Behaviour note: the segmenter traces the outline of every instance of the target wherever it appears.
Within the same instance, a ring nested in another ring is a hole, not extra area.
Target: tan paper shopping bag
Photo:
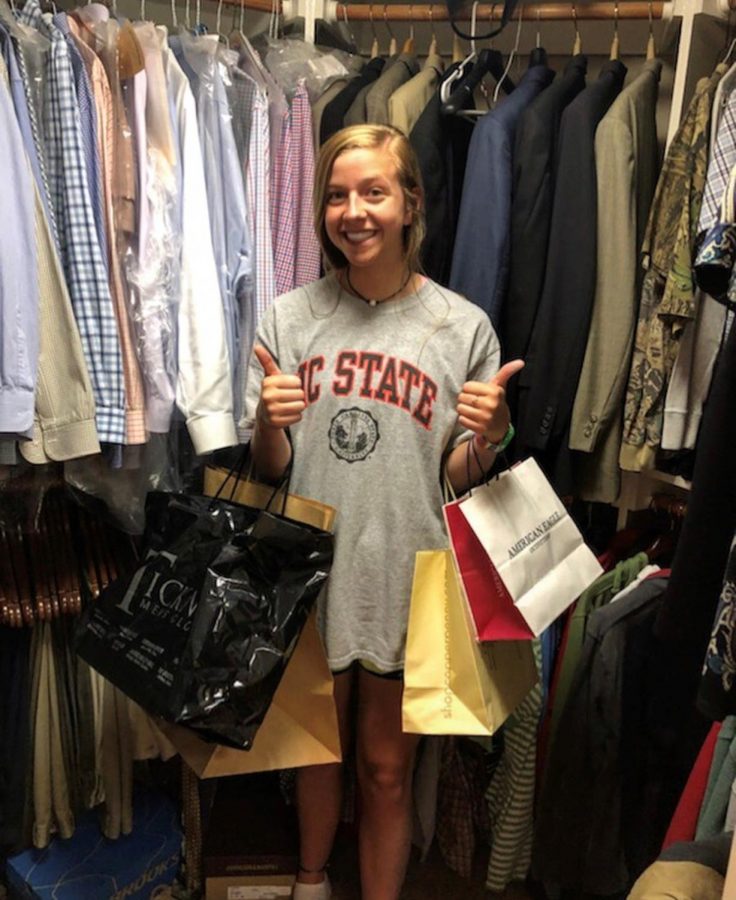
[[[224,468],[206,467],[204,478],[204,495],[214,496],[222,489],[221,496],[225,499],[248,506],[264,509],[268,506],[272,510],[304,524],[310,525],[328,531],[332,531],[336,514],[335,508],[314,500],[289,493],[284,504],[283,487],[277,491],[271,486],[254,481],[244,475],[236,475]]]
[[[203,741],[192,730],[160,721],[156,722],[187,763],[200,778],[241,774],[337,762],[341,760],[337,718],[333,695],[333,682],[313,613],[306,624],[250,751],[242,751]]]
[[[498,729],[524,698],[537,681],[537,673],[530,641],[477,643],[450,549],[418,552],[416,556],[407,639],[402,708],[402,723],[404,732],[428,734],[491,735]]]

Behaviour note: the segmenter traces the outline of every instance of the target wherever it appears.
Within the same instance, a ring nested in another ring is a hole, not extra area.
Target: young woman
[[[337,133],[322,148],[316,165],[315,221],[329,273],[325,278],[278,298],[262,320],[248,376],[246,418],[252,429],[252,450],[257,471],[268,478],[279,478],[293,457],[290,490],[337,507],[335,558],[327,590],[320,601],[319,620],[335,682],[335,694],[344,753],[354,732],[360,800],[359,847],[362,900],[397,900],[410,853],[412,769],[418,738],[401,730],[402,669],[415,551],[447,546],[441,508],[443,470],[457,492],[492,466],[496,452],[512,433],[503,385],[524,363],[509,363],[499,372],[499,344],[487,317],[479,308],[419,274],[419,251],[424,231],[420,174],[410,143],[398,130],[384,126],[355,126]],[[329,900],[331,887],[325,873],[341,811],[341,766],[300,768],[296,785],[302,849],[295,900]],[[350,696],[357,690],[357,722],[349,722]]]

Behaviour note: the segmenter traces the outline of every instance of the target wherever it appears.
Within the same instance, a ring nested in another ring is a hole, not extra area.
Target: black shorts
[[[364,660],[356,660],[342,670],[332,670],[333,676],[343,674],[358,666],[371,675],[388,680],[399,681],[403,681],[404,674],[404,670],[400,669],[386,672],[380,670],[371,662]]]

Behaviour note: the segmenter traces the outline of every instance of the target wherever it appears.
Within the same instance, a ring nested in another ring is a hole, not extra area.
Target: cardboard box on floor
[[[205,900],[273,900],[290,897],[295,882],[298,863],[298,842],[295,811],[285,803],[280,791],[278,775],[255,775],[220,780],[203,843],[203,871],[205,882]]]

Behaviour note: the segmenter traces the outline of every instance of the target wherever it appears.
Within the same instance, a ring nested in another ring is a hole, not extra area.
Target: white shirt
[[[178,316],[178,370],[175,401],[185,418],[196,453],[203,454],[237,443],[233,411],[233,394],[223,308],[213,250],[202,156],[195,103],[188,80],[170,48],[163,47],[164,65],[177,119],[178,144],[176,148],[181,174],[181,224],[180,297]]]

